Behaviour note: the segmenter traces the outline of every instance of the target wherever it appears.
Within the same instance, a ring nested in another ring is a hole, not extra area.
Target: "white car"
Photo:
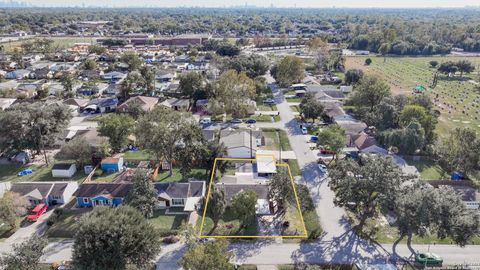
[[[211,118],[204,118],[200,120],[199,123],[202,124],[210,124],[211,122]]]
[[[307,135],[308,133],[308,132],[307,128],[303,126],[301,129],[301,131],[303,135]]]
[[[324,174],[328,173],[327,172],[327,168],[326,165],[318,163],[318,167],[320,171]]]

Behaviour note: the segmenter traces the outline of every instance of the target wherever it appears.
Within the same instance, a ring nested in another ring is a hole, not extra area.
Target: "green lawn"
[[[280,117],[276,115],[275,116],[265,115],[254,115],[252,116],[244,119],[242,120],[252,119],[256,120],[258,122],[272,122],[272,119],[273,117],[273,121],[276,122],[280,121]]]
[[[81,208],[77,209],[64,209],[58,220],[48,229],[47,234],[48,238],[73,238],[77,229],[78,219],[83,215],[91,211],[93,208]]]
[[[480,57],[470,57],[450,56],[442,57],[438,56],[432,57],[388,57],[385,63],[382,58],[371,57],[373,61],[370,66],[365,66],[364,62],[367,57],[347,57],[346,65],[346,69],[355,68],[359,68],[368,74],[376,74],[384,78],[390,86],[394,94],[398,94],[413,95],[413,87],[420,85],[427,87],[427,93],[432,99],[438,97],[440,106],[434,107],[441,113],[437,127],[438,134],[442,137],[455,127],[469,127],[480,131],[480,110],[472,103],[479,98],[479,92],[475,89],[475,85],[469,82],[466,78],[470,78],[478,80],[478,68],[471,74],[465,74],[461,79],[459,74],[453,78],[449,78],[442,77],[435,88],[430,88],[436,69],[430,67],[429,61],[435,60],[440,63],[450,61],[469,60],[476,68],[480,63]],[[454,110],[447,109],[445,104],[454,106]]]
[[[119,174],[119,172],[109,172],[103,171],[101,175],[100,176],[96,176],[94,175],[91,180],[91,181],[96,182],[104,182],[108,183],[113,182],[113,181]],[[102,170],[98,168],[97,171],[102,171]]]
[[[257,110],[260,111],[276,111],[278,110],[276,105],[268,105],[261,103],[259,104],[257,104]]]
[[[296,159],[289,159],[287,163],[288,163],[291,171],[291,173],[293,177],[301,175],[301,171],[299,167],[298,162]]]
[[[82,181],[86,178],[86,176],[81,168],[77,168],[77,172],[70,178],[52,178],[51,170],[54,164],[53,162],[50,162],[49,166],[43,165],[45,164],[39,165],[25,166],[20,164],[0,165],[0,182],[8,181],[12,182],[23,181],[23,182],[28,181]],[[27,168],[31,168],[33,171],[33,173],[28,175],[22,176],[16,176],[19,172]]]
[[[148,219],[151,224],[155,226],[154,227],[163,231],[176,230],[183,224],[189,221],[187,219],[188,215],[165,215],[165,210],[161,209],[153,211],[155,212],[152,218]]]
[[[414,160],[410,158],[405,158],[406,162],[411,166],[415,166],[420,173],[421,179],[426,180],[443,180],[448,179],[450,178],[447,172],[438,164],[434,161],[430,160]]]
[[[292,150],[286,131],[278,129],[267,128],[263,128],[262,133],[265,138],[265,149],[270,150],[279,150],[280,146],[283,151],[290,151]]]
[[[293,105],[291,106],[290,107],[293,112],[300,112],[300,110],[299,105]]]
[[[148,161],[153,159],[153,158],[147,151],[143,150],[138,150],[140,151],[126,151],[123,155],[124,159],[139,160],[144,160]]]
[[[173,175],[169,176],[169,171],[160,171],[155,179],[155,181],[162,182],[185,182],[190,178],[196,178],[201,180],[205,180],[209,177],[205,175],[205,169],[198,168],[194,168],[186,178],[183,178],[178,167],[174,167],[172,171],[172,174]]]
[[[209,216],[205,217],[205,222],[203,228],[202,235],[219,235],[230,236],[234,235],[251,236],[257,235],[257,229],[256,222],[253,222],[244,229],[240,230],[240,221],[236,218],[234,213],[228,207],[222,218],[219,222],[217,227],[213,232],[212,230],[214,225],[213,221]],[[197,221],[197,228],[201,229],[201,225],[203,212],[201,212],[198,220]]]
[[[286,99],[288,103],[300,103],[302,100],[302,98],[297,98],[298,97],[294,98],[288,98]]]
[[[284,221],[288,221],[289,222],[289,226],[283,231],[282,235],[294,236],[295,235],[304,235],[305,233],[305,229],[303,225],[302,219],[300,215],[300,212],[296,204],[289,204],[286,208],[285,214],[283,218]]]
[[[48,39],[54,40],[53,41],[52,47],[54,47],[58,46],[62,48],[66,48],[71,47],[76,43],[90,43],[95,44],[96,42],[96,38],[90,37],[49,37]],[[24,41],[12,41],[14,42],[10,42],[0,43],[4,46],[4,50],[7,52],[14,51],[12,50],[16,47],[20,47],[20,46]],[[28,42],[34,41],[33,40],[33,39],[29,39]]]

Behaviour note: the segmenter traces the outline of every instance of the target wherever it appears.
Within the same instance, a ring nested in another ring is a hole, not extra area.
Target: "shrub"
[[[176,243],[181,239],[177,236],[171,235],[173,236],[169,236],[163,239],[162,242],[165,244],[171,244]]]
[[[103,170],[99,168],[98,167],[95,171],[94,176],[98,177],[102,175],[103,174]]]
[[[365,61],[365,65],[370,65],[372,62],[373,61],[369,58],[368,57]]]

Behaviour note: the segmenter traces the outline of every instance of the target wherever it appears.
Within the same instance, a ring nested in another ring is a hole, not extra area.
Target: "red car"
[[[36,205],[34,209],[31,212],[26,218],[27,220],[32,222],[36,222],[41,215],[45,213],[48,207],[48,205],[43,203]]]

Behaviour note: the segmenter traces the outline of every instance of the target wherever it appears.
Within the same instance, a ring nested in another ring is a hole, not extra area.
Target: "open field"
[[[90,37],[48,37],[48,39],[50,39],[54,41],[53,43],[53,47],[67,48],[72,46],[76,43],[90,43],[95,44],[96,42],[96,38]],[[32,41],[34,39],[27,39],[29,40],[25,40],[9,42],[1,43],[4,47],[5,52],[11,52],[14,48],[19,47],[24,42],[28,41]],[[44,37],[40,37],[38,38],[42,38]]]
[[[262,133],[265,138],[265,149],[268,150],[279,150],[280,147],[283,151],[288,151],[292,150],[286,133],[284,130],[265,128],[263,130],[262,128]]]
[[[414,87],[420,85],[427,87],[427,92],[434,101],[435,99],[436,108],[440,113],[439,122],[437,129],[439,135],[448,134],[449,130],[456,127],[469,127],[480,131],[480,91],[472,80],[479,82],[480,57],[460,57],[456,56],[440,57],[388,57],[384,63],[383,58],[370,56],[373,61],[369,67],[364,65],[366,57],[348,57],[346,63],[347,69],[354,68],[358,68],[363,70],[368,74],[376,74],[384,78],[390,84],[393,94],[399,94],[412,95]],[[435,60],[440,63],[448,61],[458,61],[464,59],[470,61],[475,65],[476,69],[473,73],[464,75],[461,79],[459,73],[453,78],[447,78],[443,75],[440,76],[436,87],[432,89],[431,87],[436,69],[430,67],[429,62]]]

